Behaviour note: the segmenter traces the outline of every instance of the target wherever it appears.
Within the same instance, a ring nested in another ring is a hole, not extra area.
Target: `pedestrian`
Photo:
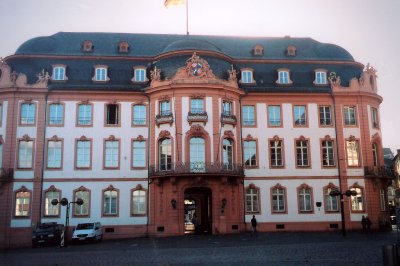
[[[254,214],[252,220],[251,218],[252,232],[252,236],[257,236],[257,228],[256,230],[257,225],[257,221],[255,217],[255,216]]]
[[[367,233],[370,233],[368,234],[372,233],[371,229],[372,223],[368,216],[366,216],[365,219],[366,221]]]
[[[367,231],[367,221],[364,215],[362,215],[362,221],[361,219],[362,229],[362,233],[366,233]]]

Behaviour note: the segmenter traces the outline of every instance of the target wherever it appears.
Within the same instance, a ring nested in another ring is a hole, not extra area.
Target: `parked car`
[[[34,248],[38,246],[39,245],[45,245],[47,244],[60,245],[61,235],[64,230],[64,225],[62,224],[57,224],[56,222],[52,222],[50,223],[42,223],[40,224],[33,230],[32,235],[32,247]]]
[[[72,241],[76,243],[82,241],[101,241],[103,237],[102,227],[100,223],[98,222],[94,222],[90,223],[81,223],[76,226],[73,232]]]

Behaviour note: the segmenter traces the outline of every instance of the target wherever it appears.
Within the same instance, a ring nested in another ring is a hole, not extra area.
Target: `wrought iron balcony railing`
[[[156,114],[155,121],[158,127],[159,124],[163,124],[167,123],[172,124],[173,122],[173,114],[169,112],[167,113],[165,113],[157,115]]]
[[[230,114],[226,113],[222,113],[221,116],[221,123],[224,124],[229,124],[236,125],[237,123],[237,119],[235,115]]]
[[[187,121],[191,124],[193,122],[202,122],[206,123],[208,121],[208,117],[207,112],[203,111],[201,112],[189,112],[187,117]]]
[[[394,176],[393,168],[392,170],[391,168],[384,166],[368,166],[364,167],[364,172],[365,176],[373,177],[388,178],[393,178]]]
[[[157,165],[150,166],[149,173],[149,178],[168,176],[196,175],[202,174],[206,175],[213,174],[211,175],[230,176],[244,176],[244,170],[242,164],[228,164],[212,162],[201,162],[187,163],[179,162],[181,163],[172,164],[167,167],[164,166],[162,169]]]

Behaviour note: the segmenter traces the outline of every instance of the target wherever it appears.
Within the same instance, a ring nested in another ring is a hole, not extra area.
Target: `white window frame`
[[[258,166],[257,165],[257,142],[254,140],[244,140],[244,146],[243,144],[244,152],[244,158],[245,166],[252,167]],[[251,155],[254,155],[254,164],[252,158],[253,156]]]
[[[242,107],[242,116],[243,126],[253,126],[256,124],[255,117],[255,106],[253,105],[245,105],[243,106]]]
[[[292,83],[290,81],[290,72],[287,70],[281,70],[279,71],[278,72],[278,83],[281,84],[288,84]]]
[[[286,194],[286,189],[281,187],[273,187],[272,190],[272,212],[275,213],[281,213],[286,212],[286,197],[285,192]]]
[[[325,167],[330,167],[335,166],[335,160],[334,145],[334,141],[332,140],[324,140],[321,142],[322,154],[322,165]]]
[[[61,140],[49,140],[47,143],[47,168],[61,168],[62,166],[62,148],[63,144]]]
[[[146,125],[146,106],[141,104],[139,104],[133,106],[133,121],[132,121],[134,126],[139,126]]]
[[[18,168],[21,169],[29,169],[33,168],[33,156],[34,141],[32,140],[20,140],[18,144]]]
[[[132,162],[132,167],[135,168],[139,168],[146,167],[146,160],[147,162],[146,153],[146,141],[133,140],[132,143],[132,157],[133,155]]]
[[[51,203],[53,199],[57,199],[59,202],[61,198],[61,194],[60,191],[56,190],[45,191],[45,200],[44,204],[45,204],[44,212],[44,216],[58,216],[60,213],[60,208],[58,204],[56,205],[54,205]]]
[[[90,168],[91,166],[91,141],[89,140],[77,140],[76,143],[76,168]]]
[[[296,166],[299,167],[308,167],[310,166],[309,151],[309,141],[307,140],[296,140]],[[299,154],[301,158],[299,159]]]
[[[32,103],[27,102],[23,102],[21,103],[20,112],[21,110],[20,119],[20,124],[23,125],[34,125],[35,123],[36,105],[36,104],[32,102]]]
[[[281,106],[279,105],[270,105],[266,108],[268,108],[268,126],[273,127],[278,127],[282,125],[281,108]]]
[[[344,122],[345,126],[356,126],[357,124],[357,111],[355,106],[345,106],[344,109]]]
[[[105,152],[104,159],[104,167],[107,168],[118,168],[119,166],[120,141],[118,140],[105,140],[104,145],[105,146],[104,151]]]
[[[249,70],[242,70],[241,73],[241,83],[247,84],[249,83],[253,83],[253,71]]]
[[[302,212],[311,212],[313,211],[312,200],[312,189],[310,188],[305,188],[303,187],[298,190],[299,207],[299,211]]]
[[[319,106],[319,115],[320,113],[319,120],[320,126],[331,126],[332,124],[332,119],[331,106],[327,105],[328,106]],[[329,120],[329,124],[328,122]]]
[[[144,215],[146,215],[147,211],[147,191],[142,189],[132,190],[132,213],[130,213],[134,216],[139,215],[139,216]]]
[[[66,67],[64,66],[54,66],[53,69],[53,75],[52,80],[57,81],[62,81],[66,80]]]
[[[93,109],[93,108],[92,104],[79,104],[78,107],[78,111],[77,124],[80,126],[88,126],[92,125],[92,119],[93,113],[92,115]]]
[[[142,68],[135,68],[134,71],[134,81],[137,82],[145,82],[146,80],[146,69]]]
[[[327,83],[327,73],[326,71],[322,71],[320,70],[315,72],[315,84],[320,85],[326,85]]]
[[[337,188],[328,187],[325,191],[325,211],[330,212],[338,212],[339,210],[339,196],[332,196],[331,197],[330,192],[334,190],[338,190]]]
[[[95,70],[95,81],[107,81],[108,79],[107,75],[108,69],[105,67],[96,67]]]
[[[53,103],[49,104],[49,125],[52,126],[63,125],[64,121],[64,105],[60,103]]]
[[[118,191],[116,190],[106,190],[104,191],[103,192],[103,204],[104,202],[103,209],[103,215],[118,215]]]
[[[259,213],[260,209],[259,202],[259,189],[255,188],[251,188],[249,186],[246,190],[246,213]]]
[[[294,105],[293,108],[294,118],[294,122],[295,126],[297,126],[302,127],[307,126],[307,109],[305,105]],[[303,112],[301,111],[304,111],[304,119],[302,116]]]
[[[352,166],[356,167],[360,166],[360,159],[359,148],[359,144],[358,140],[346,140],[346,146],[347,164],[348,166]]]
[[[282,140],[270,140],[270,159],[271,167],[281,167],[284,165],[283,162],[283,145]]]

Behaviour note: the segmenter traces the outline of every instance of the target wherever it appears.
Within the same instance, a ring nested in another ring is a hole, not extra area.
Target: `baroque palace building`
[[[81,197],[84,201],[83,205],[70,204],[70,226],[89,221],[103,223],[105,238],[183,235],[190,232],[221,234],[247,231],[253,214],[257,218],[259,231],[317,231],[340,230],[343,211],[346,230],[360,229],[362,215],[368,215],[376,228],[388,219],[387,200],[388,177],[382,169],[383,159],[379,109],[382,99],[377,93],[376,71],[373,67],[356,62],[346,50],[335,45],[321,43],[309,38],[265,38],[144,34],[89,33],[71,33],[61,32],[51,36],[34,38],[21,45],[14,54],[0,61],[0,162],[2,167],[0,181],[0,245],[6,247],[30,244],[31,230],[39,222],[65,223],[66,207],[50,204],[53,199],[67,198],[71,202]],[[353,195],[343,196],[343,210],[340,203],[340,196],[329,196],[331,190],[354,191]]]

